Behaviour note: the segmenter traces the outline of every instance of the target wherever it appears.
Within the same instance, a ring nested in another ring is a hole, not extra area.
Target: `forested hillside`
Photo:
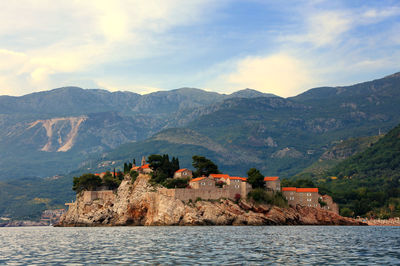
[[[384,217],[400,216],[400,125],[389,132],[381,139],[363,152],[355,155],[341,162],[326,173],[325,178],[319,178],[318,183],[332,192],[335,200],[341,205],[342,213],[348,215],[365,215],[386,218]]]

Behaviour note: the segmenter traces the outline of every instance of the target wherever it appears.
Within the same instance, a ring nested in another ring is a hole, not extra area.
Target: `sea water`
[[[0,264],[76,264],[211,264],[288,264],[292,265],[301,264],[400,264],[400,227],[306,226],[195,226],[191,227],[107,227],[73,228],[35,227],[0,228]]]

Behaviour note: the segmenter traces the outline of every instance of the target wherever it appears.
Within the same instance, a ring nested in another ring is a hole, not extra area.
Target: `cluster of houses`
[[[174,196],[183,200],[192,199],[193,197],[188,196],[188,192],[193,195],[203,195],[202,199],[215,199],[221,196],[221,192],[227,192],[222,194],[230,198],[235,198],[238,194],[242,197],[246,197],[248,193],[251,189],[251,185],[247,182],[247,178],[243,177],[231,176],[227,174],[210,174],[209,176],[205,176],[194,178],[192,171],[186,168],[175,171],[173,178],[190,178],[189,187],[185,189],[174,189],[176,193],[172,193]],[[295,206],[297,205],[322,208],[339,214],[339,210],[338,206],[329,195],[320,195],[318,188],[307,188],[285,187],[281,187],[281,183],[278,176],[272,177],[264,177],[264,186],[266,190],[273,193],[280,192],[288,202],[289,206]],[[152,170],[146,162],[145,157],[142,157],[142,166],[135,166],[131,169],[143,173],[150,173]],[[200,190],[205,193],[196,192],[193,190]]]
[[[231,198],[229,199],[246,198],[252,188],[245,177],[231,176],[227,174],[212,174],[205,176],[193,178],[193,172],[186,168],[175,171],[173,178],[185,178],[189,179],[189,184],[187,188],[180,188],[170,189],[164,188],[159,191],[168,196],[174,197],[186,201],[195,200],[199,198],[206,200],[210,199]],[[296,206],[296,205],[320,208],[328,210],[338,214],[339,210],[338,205],[332,201],[332,197],[325,195],[320,195],[318,188],[309,188],[281,187],[281,182],[277,175],[272,177],[264,177],[264,186],[265,190],[271,193],[275,193],[280,192],[287,201],[290,206]],[[132,170],[145,174],[150,174],[152,170],[143,156],[140,166],[133,165]],[[109,197],[114,195],[111,191],[109,196],[105,191],[99,191],[93,192],[87,191],[84,196],[87,196],[87,202],[99,197]],[[106,173],[102,173],[98,176],[102,177]]]

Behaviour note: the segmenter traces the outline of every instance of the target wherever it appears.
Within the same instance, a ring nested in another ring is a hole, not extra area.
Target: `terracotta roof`
[[[228,177],[229,179],[234,180],[239,180],[246,181],[247,179],[248,178],[240,177]]]
[[[318,188],[304,188],[288,187],[284,187],[283,186],[282,191],[288,191],[305,192],[317,192],[318,194]]]
[[[282,187],[282,191],[297,191],[297,188],[295,187]]]
[[[231,177],[227,174],[210,174],[210,177],[215,178],[228,178]]]
[[[318,194],[318,188],[297,188],[296,192],[317,192]]]
[[[196,182],[204,179],[207,177],[197,177],[199,178],[195,178],[191,180],[189,181],[191,182]]]
[[[184,169],[180,169],[175,172],[175,173],[179,173],[184,171],[188,169],[186,168],[182,168]]]
[[[279,177],[277,176],[273,177],[264,177],[264,181],[275,181],[279,179]]]
[[[150,164],[146,164],[144,165],[143,165],[139,168],[145,169],[150,168],[149,165]]]

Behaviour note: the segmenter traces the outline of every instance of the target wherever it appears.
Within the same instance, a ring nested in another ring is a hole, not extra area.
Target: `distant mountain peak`
[[[241,90],[240,90],[233,93],[228,96],[233,97],[248,98],[265,97],[277,97],[277,96],[273,94],[260,92],[256,90],[248,88],[245,89]]]

